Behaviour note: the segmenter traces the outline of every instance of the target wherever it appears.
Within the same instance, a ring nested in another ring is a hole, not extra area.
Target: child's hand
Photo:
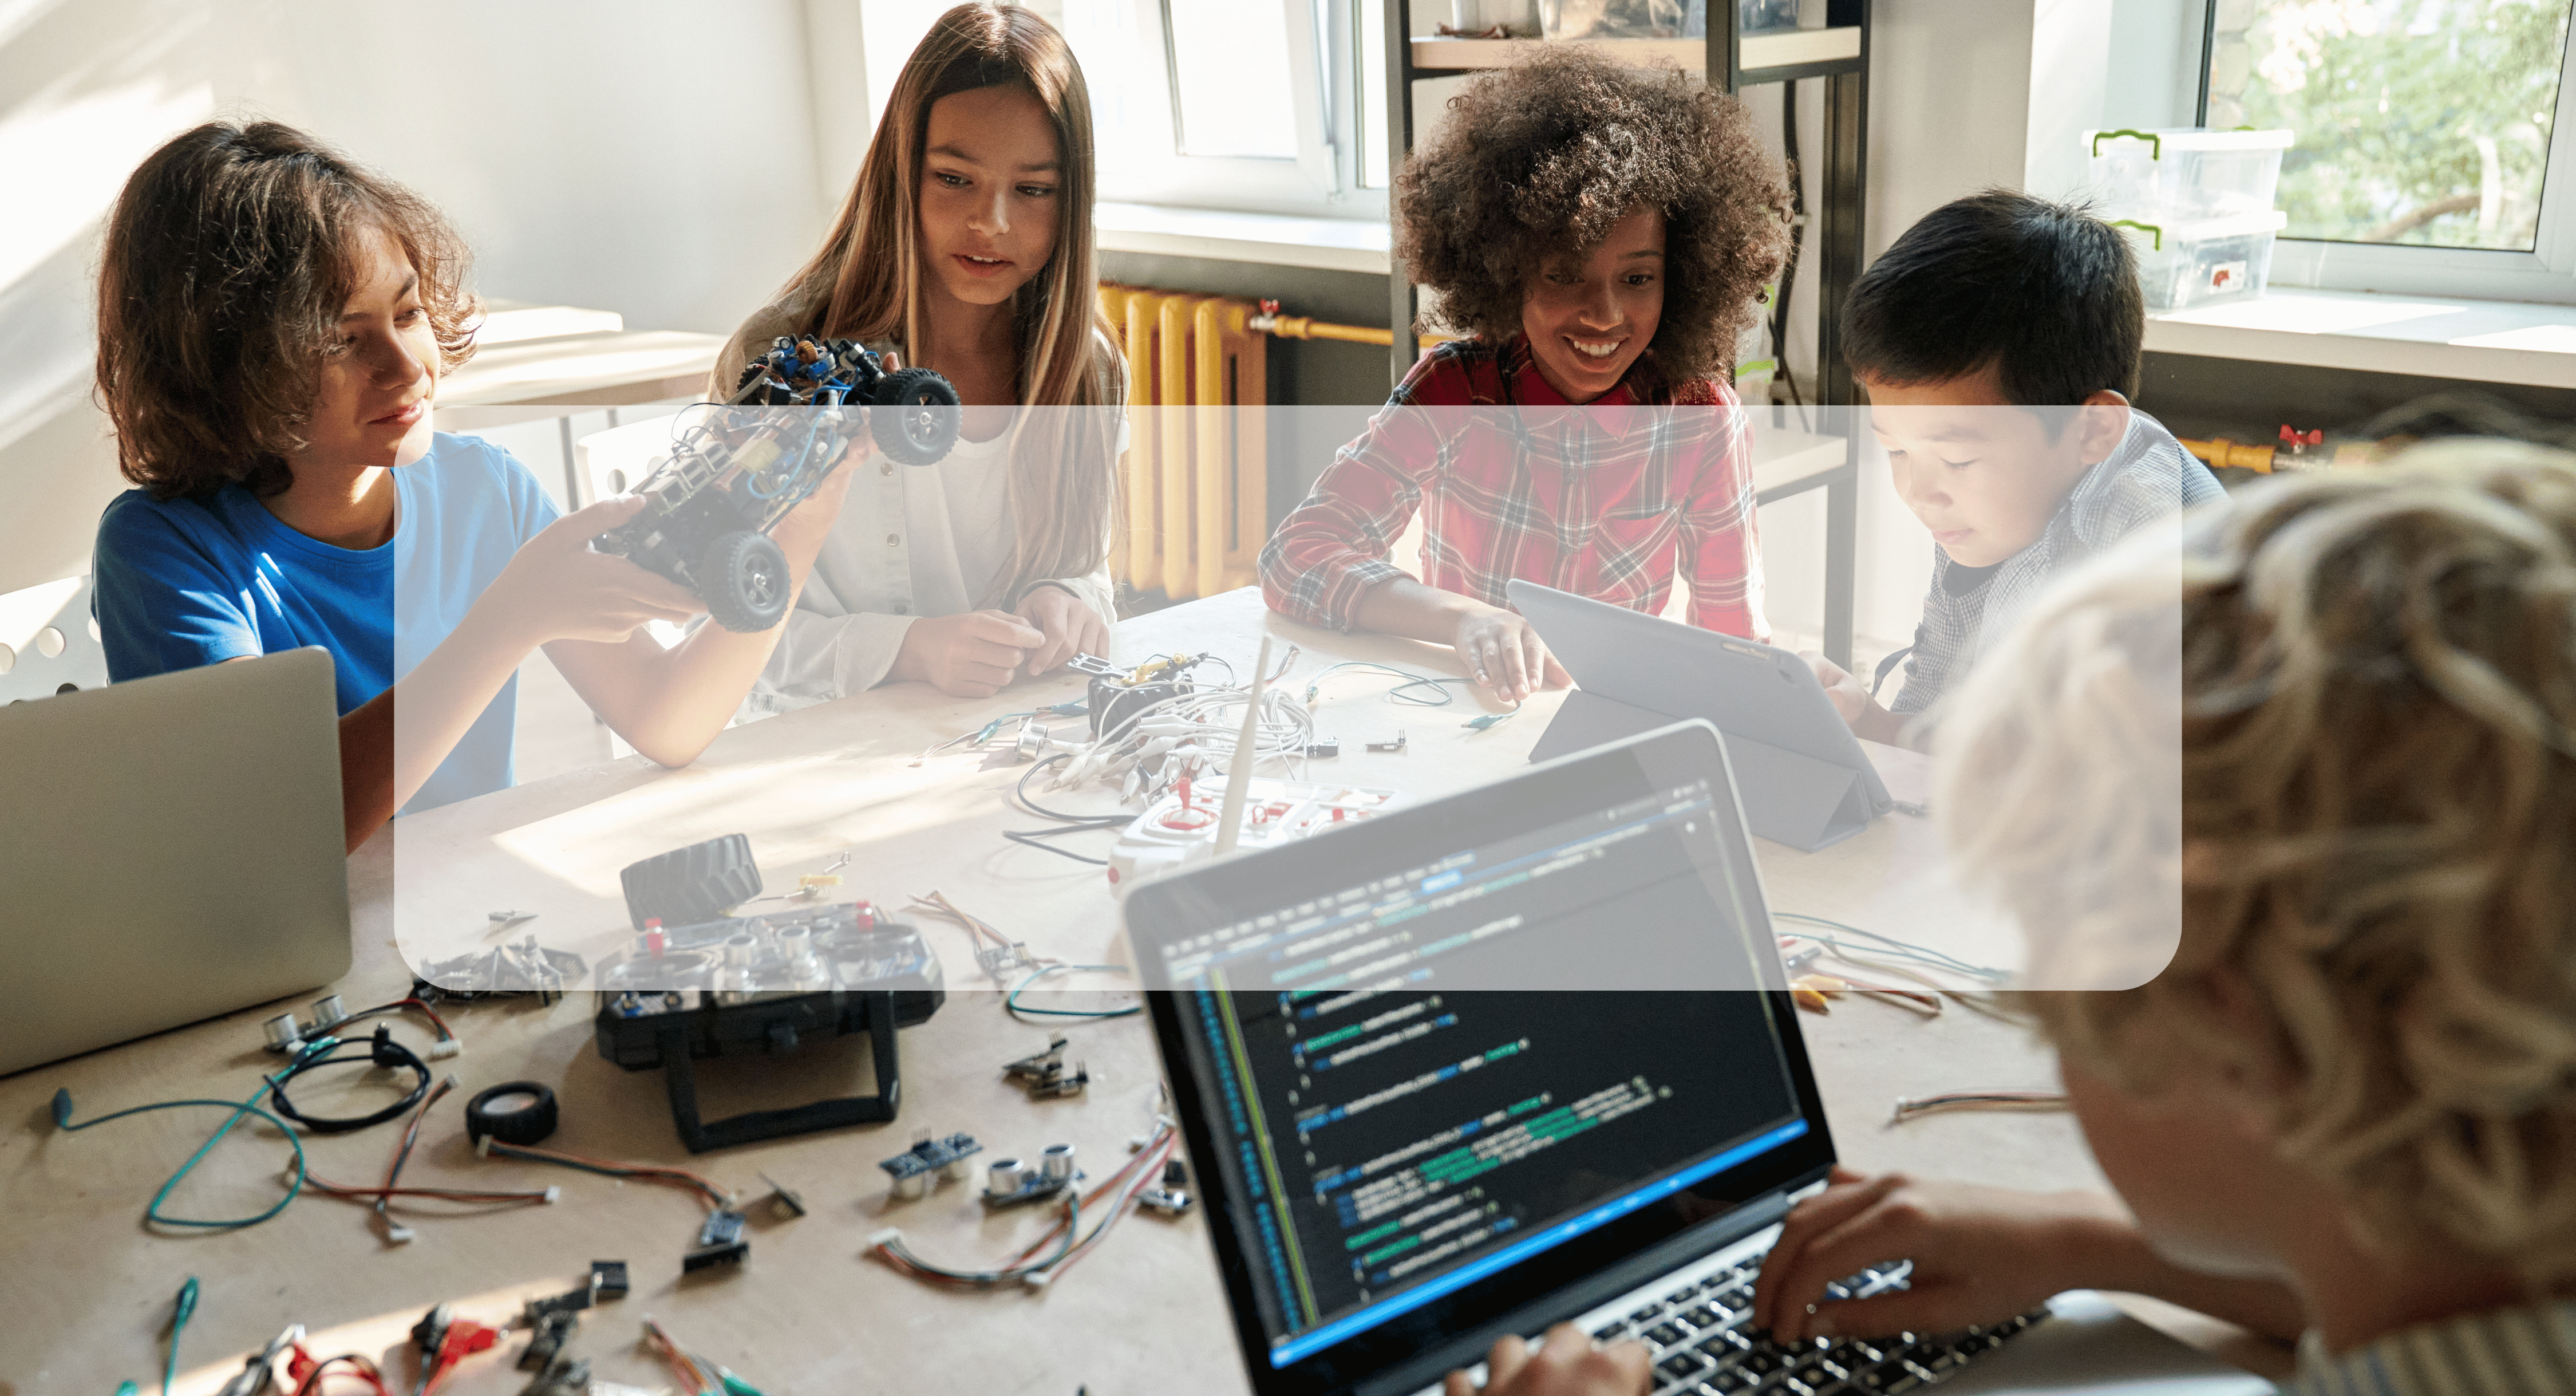
[[[1012,681],[1025,661],[1027,651],[1044,647],[1047,637],[1011,613],[989,610],[916,620],[908,629],[888,677],[900,680],[923,680],[950,696],[988,698]]]
[[[1799,654],[1810,666],[1836,710],[1855,734],[1866,739],[1892,745],[1900,744],[1906,719],[1881,705],[1860,678],[1846,671],[1822,654],[1810,651]]]
[[[1458,616],[1453,644],[1475,681],[1494,691],[1499,698],[1514,702],[1525,700],[1540,687],[1561,688],[1571,684],[1571,677],[1552,657],[1534,629],[1520,614],[1498,608],[1478,607]]]
[[[1644,1344],[1631,1340],[1602,1348],[1571,1323],[1561,1323],[1547,1332],[1542,1346],[1534,1353],[1518,1336],[1505,1336],[1488,1353],[1488,1375],[1481,1389],[1488,1396],[1641,1396],[1649,1389],[1650,1355]],[[1469,1396],[1480,1390],[1465,1371],[1452,1371],[1444,1381],[1444,1396]]]
[[[560,639],[619,644],[650,620],[681,622],[706,611],[705,604],[687,589],[623,557],[593,551],[590,539],[631,520],[646,504],[642,497],[629,495],[605,500],[560,518],[522,546],[485,593],[497,619],[531,647]]]
[[[1104,654],[1108,643],[1108,627],[1094,610],[1063,589],[1048,584],[1029,588],[1016,608],[1016,614],[1043,633],[1045,644],[1030,654],[1023,667],[1033,676],[1053,670],[1078,653]]]
[[[2065,1290],[2087,1286],[2082,1260],[2088,1236],[2129,1225],[2109,1199],[2089,1194],[2034,1194],[1889,1174],[1869,1177],[1836,1166],[1828,1189],[1793,1208],[1756,1284],[1751,1321],[1785,1344],[1816,1336],[1869,1337],[1908,1331],[1937,1333],[2010,1318]],[[1908,1288],[1864,1299],[1826,1300],[1824,1286],[1873,1265],[1909,1259],[1913,1262]]]
[[[788,512],[772,528],[771,535],[801,577],[833,527],[857,473],[867,465],[871,444],[864,434],[851,443],[842,461],[819,483],[815,492]]]

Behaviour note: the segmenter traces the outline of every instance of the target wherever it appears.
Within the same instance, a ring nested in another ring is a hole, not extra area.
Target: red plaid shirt
[[[1662,611],[1677,570],[1688,577],[1693,625],[1766,641],[1748,424],[1728,386],[1703,380],[1673,391],[1642,357],[1618,386],[1590,405],[1571,407],[1538,374],[1523,336],[1498,346],[1473,339],[1442,345],[1416,365],[1360,438],[1341,449],[1306,501],[1285,519],[1260,554],[1260,576],[1269,607],[1298,621],[1347,630],[1365,591],[1404,572],[1386,557],[1418,509],[1425,515],[1421,580],[1433,587],[1506,607],[1505,583],[1516,577],[1653,614]]]

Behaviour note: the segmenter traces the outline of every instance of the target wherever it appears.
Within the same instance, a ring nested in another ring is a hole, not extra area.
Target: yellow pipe
[[[1250,328],[1283,338],[1331,340],[1391,347],[1394,338],[1390,329],[1319,321],[1308,317],[1266,313],[1249,320]],[[1459,336],[1440,334],[1423,334],[1417,337],[1420,344],[1429,345],[1452,341]]]
[[[2273,470],[2276,447],[2244,445],[2220,438],[2206,441],[2184,439],[2179,442],[2188,452],[2214,468],[2233,466],[2270,474]]]

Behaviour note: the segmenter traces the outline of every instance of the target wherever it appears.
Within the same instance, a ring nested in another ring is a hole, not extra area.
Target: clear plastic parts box
[[[2295,141],[2290,130],[2217,130],[2181,129],[2089,131],[2084,137],[2090,158],[2089,192],[2103,216],[2163,223],[2184,222],[2269,212],[2273,209],[2283,154]]]
[[[2276,236],[2287,224],[2286,212],[2267,211],[2219,219],[2158,223],[2135,219],[2116,219],[2113,223],[2128,232],[2137,260],[2147,311],[2159,312],[2260,295],[2267,282]]]

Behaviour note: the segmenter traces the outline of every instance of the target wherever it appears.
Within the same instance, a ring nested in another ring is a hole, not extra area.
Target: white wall
[[[10,206],[0,218],[0,571],[0,593],[85,571],[97,512],[121,487],[100,417],[89,403],[95,251],[101,221],[131,167],[169,135],[210,117],[272,117],[301,125],[432,199],[456,221],[478,254],[477,286],[486,296],[619,310],[631,327],[728,331],[810,254],[848,171],[825,179],[827,163],[856,157],[837,141],[817,141],[817,110],[865,113],[861,56],[840,0],[801,0],[543,0],[446,0],[431,8],[305,0],[24,0],[0,8],[0,182]],[[814,77],[838,69],[849,86],[818,95]]]

